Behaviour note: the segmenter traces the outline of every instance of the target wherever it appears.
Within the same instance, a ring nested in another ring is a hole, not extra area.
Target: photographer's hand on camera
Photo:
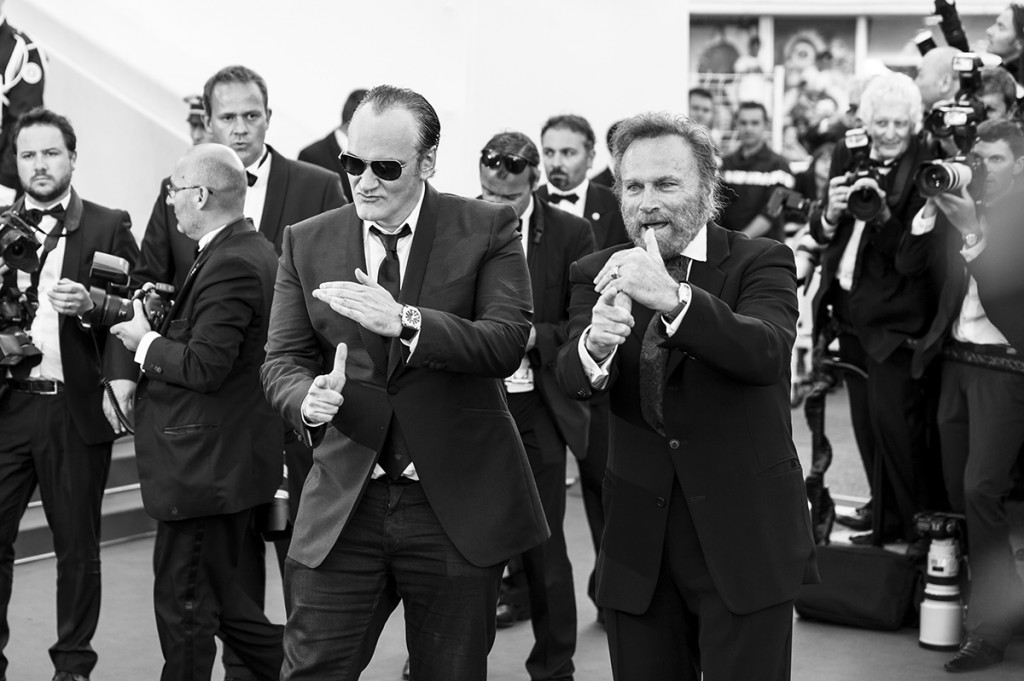
[[[974,199],[969,195],[966,189],[962,188],[959,192],[952,192],[942,193],[927,199],[923,215],[928,218],[929,206],[933,206],[932,210],[939,210],[944,214],[952,226],[965,236],[969,234],[978,234],[982,231]]]
[[[131,320],[114,325],[110,329],[110,333],[118,338],[128,350],[135,352],[145,335],[153,330],[144,312],[142,302],[136,299],[131,302],[135,313]]]
[[[92,309],[93,304],[88,291],[84,285],[66,278],[61,278],[55,286],[48,290],[46,294],[54,310],[60,314],[71,316],[83,316]]]
[[[108,381],[118,406],[129,424],[134,422],[133,406],[136,382],[131,380],[123,379],[115,379]],[[118,417],[108,393],[104,390],[102,402],[102,412],[117,436],[128,432],[127,428]]]
[[[880,187],[875,179],[870,177],[863,177],[856,181],[850,188],[850,194],[863,190],[871,191],[877,194],[881,202],[881,208],[876,218],[870,222],[878,224],[885,224],[893,217],[887,203],[887,193]]]

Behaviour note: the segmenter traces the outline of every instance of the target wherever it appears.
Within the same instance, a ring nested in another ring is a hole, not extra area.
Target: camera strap
[[[64,222],[63,217],[56,217],[54,225],[47,234],[44,241],[42,251],[39,258],[39,267],[30,274],[31,285],[27,293],[32,301],[38,301],[38,289],[41,272],[49,255],[56,247],[58,243],[58,239],[63,236],[63,230]]]

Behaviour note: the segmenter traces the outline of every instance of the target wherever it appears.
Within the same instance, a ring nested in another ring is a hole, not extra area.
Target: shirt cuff
[[[978,242],[972,247],[965,247],[961,249],[960,254],[964,258],[965,262],[970,263],[982,253],[986,244],[986,238],[982,235]]]
[[[927,217],[923,215],[925,208],[922,208],[915,216],[911,225],[911,234],[914,236],[920,236],[930,233],[934,228],[936,220],[936,216],[934,215]]]
[[[666,320],[665,315],[661,315],[661,320],[665,327],[665,332],[667,337],[671,337],[675,334],[687,312],[692,298],[692,291],[688,283],[682,282],[679,288],[679,300],[681,307],[680,311],[674,319],[670,322]]]
[[[411,360],[412,356],[416,349],[420,336],[422,329],[421,330],[416,332],[416,333],[411,340],[407,340],[401,339],[401,342],[408,348],[409,354],[407,361]]]
[[[609,376],[608,368],[617,351],[617,347],[613,349],[609,356],[599,363],[591,356],[585,345],[588,336],[591,328],[589,325],[580,338],[578,345],[578,351],[582,364],[584,370],[587,375],[592,387],[599,390],[604,388],[607,383]]]
[[[143,336],[135,353],[134,361],[141,366],[144,366],[145,358],[152,343],[156,339],[161,337],[159,333],[155,331],[150,331]]]

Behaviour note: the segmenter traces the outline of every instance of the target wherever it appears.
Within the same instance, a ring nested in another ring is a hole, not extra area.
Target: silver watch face
[[[410,328],[419,329],[421,322],[421,316],[419,311],[417,308],[410,306],[404,306],[402,312],[402,326]]]

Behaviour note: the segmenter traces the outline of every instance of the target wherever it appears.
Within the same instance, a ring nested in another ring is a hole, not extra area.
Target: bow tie
[[[24,217],[33,224],[38,226],[44,216],[51,216],[58,220],[62,220],[65,215],[65,210],[62,204],[57,204],[46,210],[32,208],[24,211]]]
[[[246,171],[247,183],[248,187],[253,187],[258,180],[258,176],[252,172]]]
[[[575,194],[556,194],[549,191],[549,203],[556,204],[563,200],[573,204],[577,203],[579,196]]]

